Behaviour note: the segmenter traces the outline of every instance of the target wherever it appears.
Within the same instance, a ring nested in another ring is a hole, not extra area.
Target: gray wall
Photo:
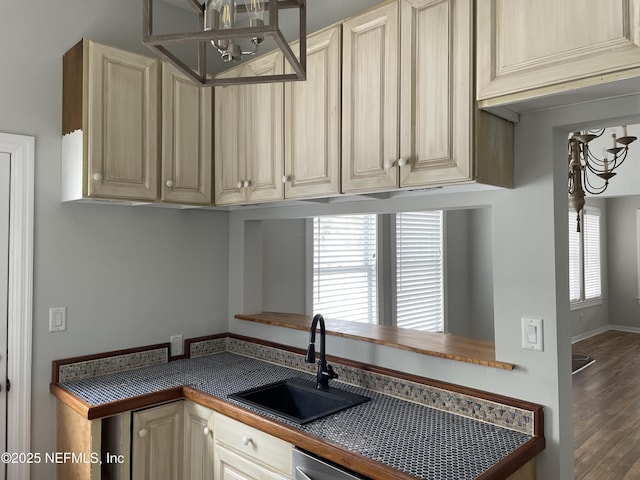
[[[638,243],[636,213],[640,206],[640,196],[632,196],[630,197],[612,198],[607,200],[608,208],[608,222],[607,226],[608,240],[609,280],[609,324],[636,329],[640,328],[640,306],[637,299],[638,295]]]
[[[307,296],[307,273],[306,268],[307,262],[306,239],[307,219],[293,219],[291,220],[276,220],[261,222],[262,228],[262,261],[263,265],[262,294],[263,299],[262,310],[267,311],[295,313],[305,313]]]
[[[187,338],[227,330],[227,277],[228,219],[226,213],[85,204],[60,204],[62,55],[83,36],[144,54],[151,53],[141,43],[141,2],[128,0],[85,0],[35,1],[9,0],[2,2],[0,18],[0,66],[0,131],[35,136],[36,147],[33,342],[32,452],[55,452],[55,401],[48,391],[52,360],[167,341],[171,335],[181,333]],[[67,306],[67,332],[48,333],[48,309],[55,306]],[[32,467],[32,479],[55,479],[55,466],[43,463]]]

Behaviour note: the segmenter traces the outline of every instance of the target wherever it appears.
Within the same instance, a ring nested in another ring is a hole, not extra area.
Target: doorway
[[[6,297],[6,307],[0,306],[0,313],[6,321],[6,347],[11,354],[8,358],[4,347],[0,347],[0,354],[6,363],[6,371],[0,371],[0,385],[3,391],[7,391],[7,378],[11,380],[11,388],[6,397],[6,452],[29,452],[31,444],[31,399],[33,268],[33,235],[35,138],[28,136],[0,133],[0,160],[3,164],[0,184],[5,185],[8,181],[8,229],[5,229],[8,254],[6,260],[0,259],[0,269],[6,263],[6,288],[0,283],[0,296]],[[28,480],[30,476],[30,466],[27,462],[7,465],[6,477],[18,480]],[[0,236],[5,237],[2,225],[0,225]],[[0,205],[4,203],[1,199],[4,195],[0,192]],[[1,192],[6,187],[0,187]]]

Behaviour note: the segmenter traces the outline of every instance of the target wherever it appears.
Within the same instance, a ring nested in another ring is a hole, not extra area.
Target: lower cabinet
[[[132,446],[132,478],[138,480],[201,480],[213,478],[213,411],[207,408],[188,401],[179,401],[139,411],[133,413]]]
[[[139,411],[133,413],[132,444],[132,478],[139,480],[182,480],[182,460],[184,403],[180,401]]]
[[[290,480],[292,469],[292,451],[293,445],[287,442],[218,413],[214,413],[215,428],[214,467],[214,478],[218,480]]]
[[[131,467],[131,479],[140,480],[291,480],[293,445],[287,442],[189,401],[179,401],[138,411],[132,413]]]

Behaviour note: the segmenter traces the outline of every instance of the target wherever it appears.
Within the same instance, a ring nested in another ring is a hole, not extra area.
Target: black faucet
[[[316,314],[313,318],[311,326],[309,346],[304,360],[308,363],[315,363],[315,337],[318,321],[320,324],[320,330],[321,344],[320,359],[317,364],[317,388],[320,389],[325,390],[329,388],[329,380],[338,377],[331,365],[328,365],[326,361],[326,353],[325,349],[326,339],[325,324],[323,316],[320,314]]]

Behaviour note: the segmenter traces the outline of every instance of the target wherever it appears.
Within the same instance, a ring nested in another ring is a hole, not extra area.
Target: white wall
[[[141,45],[141,2],[128,0],[75,0],[37,1],[5,0],[0,9],[0,131],[36,136],[36,146],[33,347],[32,451],[43,453],[55,451],[55,401],[48,391],[52,360],[167,341],[172,334],[181,333],[187,338],[227,330],[227,271],[228,221],[226,213],[60,203],[62,55],[84,35],[95,40],[147,54],[149,50]],[[55,306],[67,306],[68,331],[59,333],[48,333],[48,309]],[[38,480],[55,478],[54,464],[33,465],[31,478]]]

